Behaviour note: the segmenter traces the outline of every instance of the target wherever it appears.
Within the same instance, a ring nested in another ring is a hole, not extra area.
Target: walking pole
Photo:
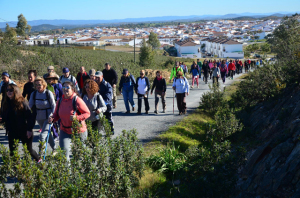
[[[44,160],[45,162],[45,157],[46,155],[48,142],[51,131],[51,129],[52,123],[49,123],[49,129],[46,142],[45,152],[44,156]]]

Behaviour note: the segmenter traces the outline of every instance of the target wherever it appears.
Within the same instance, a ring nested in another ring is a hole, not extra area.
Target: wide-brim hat
[[[49,74],[45,79],[53,79],[58,80],[58,77],[56,73],[53,72]]]

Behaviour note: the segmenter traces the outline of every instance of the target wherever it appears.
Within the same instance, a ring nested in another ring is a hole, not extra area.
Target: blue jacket
[[[200,71],[200,69],[198,65],[197,64],[195,68],[194,65],[191,65],[191,67],[190,74],[191,72],[193,76],[195,76],[199,75]]]
[[[107,111],[111,111],[112,101],[112,88],[110,84],[103,79],[99,86],[99,92],[103,99],[107,107]]]
[[[55,100],[58,101],[59,101],[63,94],[62,85],[59,83],[55,84],[52,84],[53,87],[55,92],[55,98],[56,96]]]
[[[120,80],[119,87],[119,89],[120,93],[122,89],[125,91],[129,91],[133,90],[136,85],[136,82],[134,76],[131,74],[130,73],[128,77],[126,77],[122,76]]]

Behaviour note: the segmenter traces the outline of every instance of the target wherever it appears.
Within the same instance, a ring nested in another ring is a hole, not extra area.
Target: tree
[[[16,38],[17,34],[15,28],[10,27],[7,23],[6,26],[6,32],[5,30],[3,41],[10,44],[15,44],[17,43],[17,39]]]
[[[268,43],[264,43],[266,44],[261,45],[261,51],[265,54],[269,53],[271,50],[270,45]]]
[[[258,40],[259,38],[259,36],[254,36],[254,39]]]
[[[153,49],[158,49],[160,47],[160,43],[157,37],[157,34],[153,32],[150,32],[148,43],[152,46]]]
[[[20,14],[18,17],[18,22],[16,27],[16,31],[19,36],[26,36],[26,33],[29,33],[31,30],[31,26],[27,24],[27,20],[26,19],[23,15],[24,14]]]
[[[256,43],[251,46],[252,47],[252,51],[255,53],[258,49],[259,51],[259,45]]]
[[[142,47],[140,48],[140,52],[139,57],[140,61],[139,63],[140,65],[145,67],[146,66],[151,66],[153,64],[154,58],[154,53],[152,49],[152,46],[145,41],[145,39],[143,39],[142,43]]]

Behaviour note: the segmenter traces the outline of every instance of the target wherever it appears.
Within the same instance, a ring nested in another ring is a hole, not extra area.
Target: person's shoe
[[[116,109],[117,107],[118,106],[113,106],[113,109]]]
[[[183,113],[184,114],[188,113],[187,112],[186,109]]]
[[[124,112],[127,114],[128,114],[131,112],[129,111]]]
[[[135,111],[135,107],[132,107],[132,111]]]
[[[162,113],[165,113],[166,111],[167,110],[163,109]]]
[[[196,87],[199,88],[199,86]]]
[[[179,115],[182,115],[182,112],[179,112]]]
[[[57,151],[53,150],[52,155],[53,156],[55,156],[57,153]]]
[[[158,111],[156,110],[153,112],[156,114],[158,114]]]
[[[192,90],[194,87],[195,86],[191,86]]]
[[[111,135],[114,135],[116,133],[113,131],[111,131]]]
[[[141,112],[137,112],[138,115],[141,115]]]
[[[148,111],[144,112],[147,114],[148,114]]]

